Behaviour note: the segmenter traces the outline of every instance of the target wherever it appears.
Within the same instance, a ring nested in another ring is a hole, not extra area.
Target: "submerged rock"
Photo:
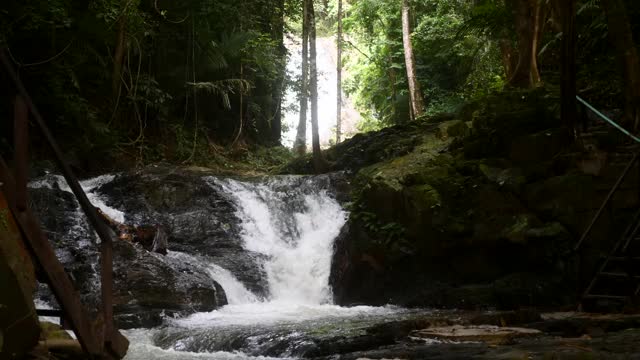
[[[444,327],[437,327],[414,331],[410,333],[409,337],[413,340],[435,339],[439,340],[462,341],[478,341],[494,345],[512,344],[516,338],[536,336],[543,334],[540,331],[533,329],[510,327],[501,327],[489,325],[464,326],[459,325]]]

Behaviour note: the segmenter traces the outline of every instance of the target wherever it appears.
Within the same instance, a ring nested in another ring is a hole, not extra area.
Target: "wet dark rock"
[[[168,259],[157,254],[142,250],[125,241],[115,241],[114,246],[114,283],[114,310],[118,324],[121,328],[144,327],[153,327],[161,324],[164,316],[186,315],[195,312],[205,312],[213,310],[227,304],[226,297],[221,287],[202,270],[175,259]]]
[[[640,359],[640,348],[638,344],[640,339],[640,330],[630,328],[626,330],[608,333],[604,336],[592,337],[588,336],[561,338],[555,336],[543,335],[532,338],[513,339],[506,344],[490,344],[483,342],[452,342],[408,340],[398,341],[393,344],[381,346],[375,349],[318,357],[313,359],[339,360],[372,359],[437,359],[442,360],[465,359],[558,359],[562,360],[583,359]]]
[[[141,245],[135,245],[117,239],[114,243],[114,314],[119,328],[144,327],[152,327],[161,324],[164,316],[184,315],[200,311],[211,311],[227,303],[224,291],[207,273],[205,268],[197,264],[181,261],[145,250]],[[72,194],[62,190],[54,182],[51,188],[45,187],[30,189],[32,205],[36,210],[59,259],[69,274],[85,305],[92,311],[100,307],[99,248],[95,234],[91,231]],[[139,216],[133,218],[145,223],[156,223],[152,213],[141,211],[145,204],[141,204]],[[55,306],[55,302],[48,291],[40,292],[40,297]],[[124,195],[134,198],[140,195],[134,191]],[[123,203],[128,201],[120,199]]]
[[[266,286],[264,273],[258,263],[260,255],[246,251],[242,246],[242,240],[240,234],[240,222],[235,213],[235,208],[228,197],[214,181],[207,179],[207,173],[170,168],[150,167],[138,172],[118,175],[113,181],[97,190],[108,198],[108,205],[121,210],[126,214],[125,222],[135,224],[158,224],[164,228],[168,236],[169,251],[177,251],[193,255],[203,256],[232,272],[248,289],[259,295],[266,295]]]

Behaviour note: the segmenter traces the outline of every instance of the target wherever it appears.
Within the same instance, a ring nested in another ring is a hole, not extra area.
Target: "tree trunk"
[[[316,39],[316,29],[314,5],[314,0],[308,0],[309,28],[309,44],[310,60],[309,64],[310,76],[310,88],[311,110],[312,140],[313,162],[316,173],[322,173],[327,171],[329,167],[321,151],[319,135],[318,112],[318,79],[317,62]]]
[[[537,62],[537,52],[539,40],[541,11],[542,3],[538,0],[506,0],[508,6],[511,8],[518,40],[518,61],[511,78],[509,79],[508,84],[515,87],[524,88],[534,88],[540,81],[540,77]]]
[[[609,38],[616,51],[622,71],[624,85],[625,109],[625,121],[626,125],[638,128],[640,117],[640,64],[629,21],[623,0],[602,0],[605,9],[609,31]]]
[[[517,66],[517,55],[512,45],[510,40],[506,39],[499,40],[499,45],[506,79],[511,79]]]
[[[410,9],[409,0],[402,0],[402,25],[403,41],[405,60],[406,65],[412,114],[414,119],[423,114],[425,110],[421,88],[416,78],[415,63],[415,58],[411,41],[410,14]]]
[[[126,32],[126,22],[127,18],[126,13],[128,1],[126,0],[121,0],[121,12],[118,24],[118,29],[115,52],[114,55],[114,62],[112,74],[112,92],[114,99],[119,96],[122,79],[121,80],[125,53],[126,53],[126,44],[125,40]]]
[[[286,66],[283,65],[278,71],[278,74],[272,85],[273,99],[271,109],[272,114],[271,125],[271,135],[272,141],[276,144],[280,144],[282,132],[282,96],[284,80],[286,75]],[[284,36],[285,20],[284,16],[285,8],[285,4],[284,0],[278,0],[277,4],[278,8],[275,16],[273,36],[274,40],[278,45],[278,55],[284,65],[286,58],[287,51],[284,42]]]
[[[309,7],[308,0],[303,0],[303,13],[302,36],[302,60],[301,69],[302,71],[300,93],[300,107],[299,121],[294,149],[298,154],[303,155],[306,151],[307,116],[308,102],[308,56],[309,34]]]
[[[577,77],[576,60],[576,43],[577,39],[576,26],[576,0],[565,0],[559,10],[559,15],[563,33],[561,47],[562,52],[561,65],[561,119],[573,137],[575,137],[576,111],[576,81]]]
[[[342,129],[342,44],[342,15],[342,0],[338,0],[338,18],[337,41],[337,69],[336,67],[337,75],[337,98],[336,103],[337,107],[336,116],[336,144],[341,141]]]
[[[533,18],[534,29],[533,32],[533,38],[531,44],[531,56],[530,75],[533,86],[536,86],[541,83],[541,79],[538,66],[537,58],[543,34],[545,17],[542,1],[544,0],[530,0],[532,3],[534,17]],[[569,1],[571,0],[564,0]]]

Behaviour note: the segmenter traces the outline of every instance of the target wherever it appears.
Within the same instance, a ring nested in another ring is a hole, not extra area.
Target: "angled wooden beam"
[[[16,186],[16,208],[20,211],[25,211],[27,207],[27,193],[28,171],[28,108],[23,98],[19,95],[15,97],[14,106],[14,151]]]
[[[45,278],[56,298],[60,304],[64,313],[84,350],[90,355],[99,356],[103,353],[102,344],[97,337],[89,318],[88,313],[82,304],[80,298],[62,265],[58,260],[54,251],[31,210],[27,209],[19,213],[10,199],[8,205],[14,214],[23,236],[34,257],[35,262],[39,264]],[[0,157],[0,182],[4,183],[3,190],[8,199],[15,198],[8,189],[15,189],[16,184],[5,161]]]
[[[63,159],[63,154],[34,103],[30,97],[8,58],[4,49],[0,49],[0,61],[26,104],[31,113],[36,124],[39,128],[52,151],[56,162],[69,186],[76,197],[91,226],[96,232],[101,240],[101,273],[102,313],[104,324],[101,333],[105,336],[104,341],[108,347],[112,341],[111,336],[116,333],[113,324],[113,314],[112,295],[113,291],[112,272],[112,241],[110,233],[107,227],[100,219],[95,208],[88,199],[77,179],[69,166]]]

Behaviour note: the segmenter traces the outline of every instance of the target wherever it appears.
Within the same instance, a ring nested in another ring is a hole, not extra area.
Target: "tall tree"
[[[421,89],[416,77],[415,62],[415,58],[411,41],[410,10],[409,0],[402,0],[402,28],[404,52],[409,88],[410,99],[412,114],[414,119],[423,114],[425,110],[422,93]]]
[[[540,78],[537,60],[537,56],[543,20],[542,11],[542,4],[541,0],[504,0],[511,11],[518,41],[517,47],[518,51],[518,60],[508,82],[511,86],[523,88],[530,88],[534,87],[540,82]]]
[[[282,101],[284,82],[286,75],[286,66],[282,66],[277,71],[277,75],[273,81],[273,94],[271,122],[271,136],[274,143],[279,144],[281,140],[282,130]],[[276,10],[274,13],[274,19],[270,19],[273,24],[272,34],[274,42],[277,44],[278,57],[283,64],[286,63],[286,58],[287,50],[284,44],[285,16],[285,0],[276,0]]]
[[[120,12],[118,22],[118,28],[112,73],[112,92],[115,99],[120,95],[121,84],[122,80],[121,79],[124,60],[126,49],[126,43],[125,39],[126,35],[127,9],[129,1],[125,0],[121,0]]]
[[[314,4],[314,0],[308,0],[309,32],[309,51],[310,59],[309,63],[310,79],[311,118],[312,132],[312,142],[313,162],[316,173],[321,173],[328,170],[328,164],[321,151],[319,135],[318,112],[318,73],[317,69],[316,32],[316,24]]]
[[[337,98],[336,103],[337,107],[336,116],[336,143],[339,143],[341,141],[342,129],[342,51],[343,47],[342,40],[343,35],[342,20],[343,15],[342,0],[338,0],[338,17],[337,24],[338,22],[337,35],[337,66],[336,70],[337,74]]]
[[[605,9],[609,31],[609,37],[616,51],[622,71],[624,82],[625,112],[625,119],[627,124],[638,128],[640,119],[640,63],[636,46],[633,38],[631,26],[626,11],[625,5],[623,0],[602,0]]]
[[[557,3],[556,12],[559,13],[562,30],[562,42],[561,46],[562,50],[561,67],[561,118],[567,128],[571,131],[572,135],[575,135],[576,115],[576,80],[577,76],[576,61],[576,43],[577,39],[576,26],[576,0],[566,0]]]
[[[296,139],[294,146],[296,152],[301,155],[306,152],[307,115],[309,91],[308,86],[308,60],[309,32],[309,0],[303,0],[302,36],[302,60],[301,69],[302,73],[301,78],[300,93],[299,120]]]

